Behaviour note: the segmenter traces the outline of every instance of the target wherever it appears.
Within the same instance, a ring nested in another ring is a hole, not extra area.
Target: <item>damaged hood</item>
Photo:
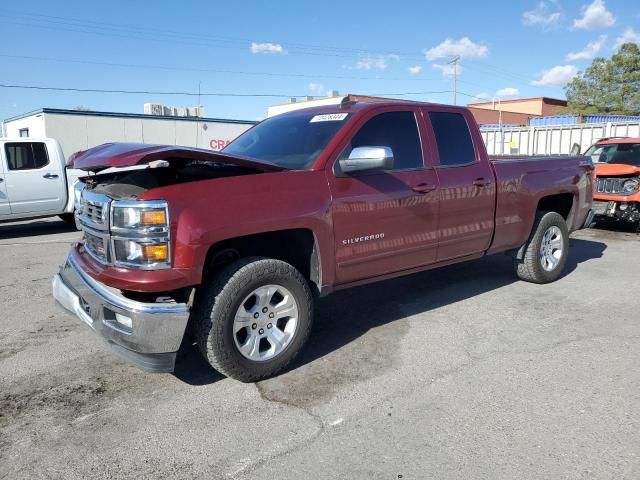
[[[68,167],[82,170],[98,172],[105,169],[127,167],[146,164],[156,160],[187,161],[196,160],[200,161],[234,165],[253,168],[266,172],[281,171],[286,169],[270,163],[209,150],[171,145],[155,145],[132,143],[107,143],[86,150],[77,152],[71,155],[67,163]]]
[[[640,168],[632,165],[624,164],[613,164],[597,163],[593,165],[595,165],[596,171],[596,175],[601,176],[613,176],[632,175],[640,172]]]

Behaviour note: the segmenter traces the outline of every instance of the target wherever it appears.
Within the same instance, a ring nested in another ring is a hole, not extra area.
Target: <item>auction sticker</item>
[[[335,121],[343,121],[348,115],[348,113],[335,113],[331,114],[327,114],[317,115],[311,118],[310,123],[320,122]]]

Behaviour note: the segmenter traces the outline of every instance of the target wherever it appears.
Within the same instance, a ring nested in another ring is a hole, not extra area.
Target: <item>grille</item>
[[[85,202],[85,203],[82,207],[83,214],[87,216],[89,219],[95,223],[102,224],[103,222],[103,205],[101,204]]]
[[[84,244],[86,249],[95,257],[101,261],[107,262],[108,240],[107,238],[103,238],[88,231],[84,229],[85,240]]]
[[[98,230],[107,230],[109,198],[103,195],[95,193],[86,189],[82,193],[78,213],[79,219],[82,224]]]
[[[598,177],[596,184],[596,193],[617,194],[623,194],[623,183],[629,178],[625,177]]]

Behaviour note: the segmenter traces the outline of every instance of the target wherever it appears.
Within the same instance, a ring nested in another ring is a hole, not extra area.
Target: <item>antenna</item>
[[[458,55],[448,62],[448,64],[453,65],[453,105],[457,105],[457,65],[461,57]]]

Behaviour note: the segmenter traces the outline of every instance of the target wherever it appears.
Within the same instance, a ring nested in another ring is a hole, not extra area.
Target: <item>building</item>
[[[3,122],[3,135],[10,138],[22,137],[53,138],[59,141],[66,157],[77,151],[84,150],[100,144],[111,142],[127,142],[157,144],[171,144],[219,150],[256,123],[252,121],[209,118],[200,118],[124,113],[68,110],[44,108],[31,112],[10,118]]]
[[[530,98],[523,98],[467,104],[469,108],[495,111],[499,111],[523,114],[531,116],[550,116],[562,114],[566,111],[568,105],[566,100],[555,99],[546,97],[534,97]]]

